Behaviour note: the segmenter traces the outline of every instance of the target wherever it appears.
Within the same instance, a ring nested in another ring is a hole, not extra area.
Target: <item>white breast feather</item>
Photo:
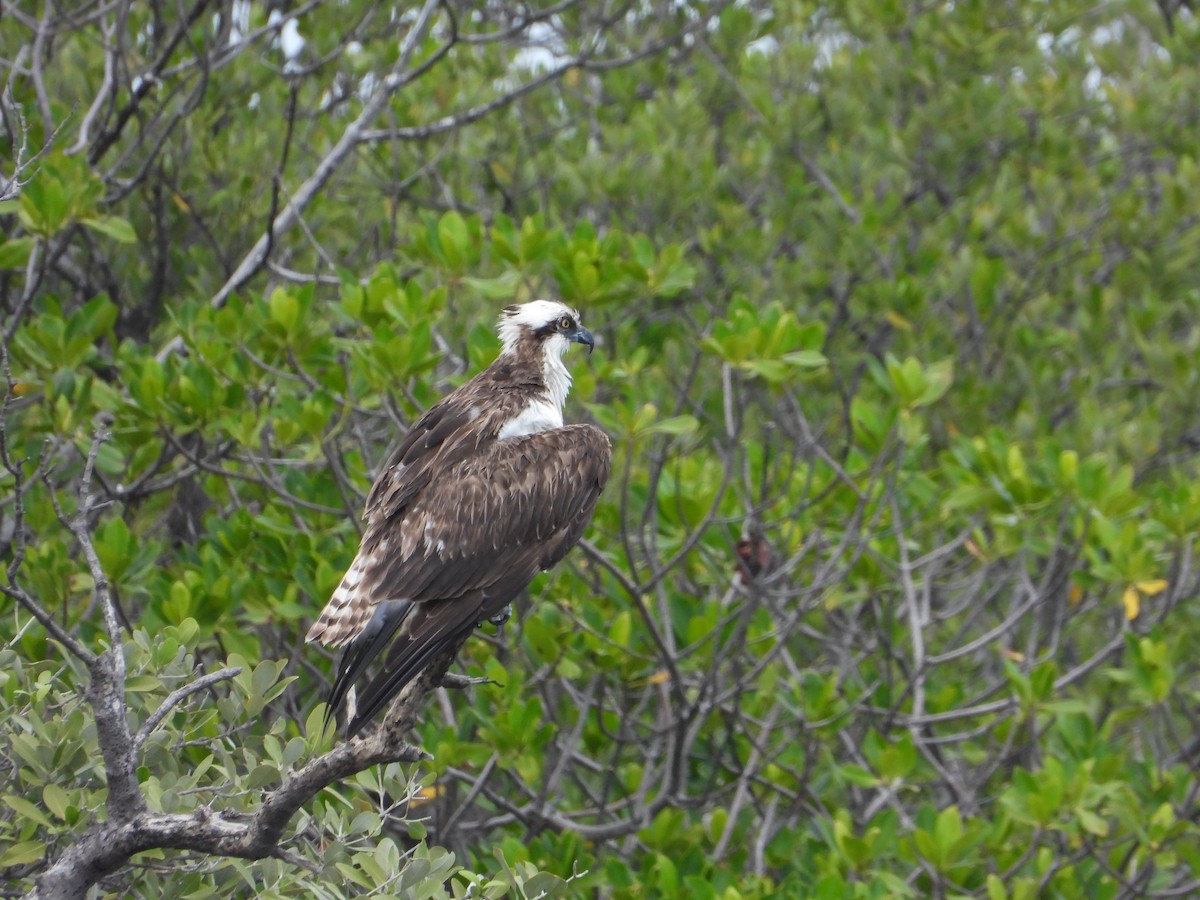
[[[562,427],[564,423],[561,408],[546,400],[534,400],[516,416],[504,424],[497,435],[500,440]]]
[[[549,398],[561,411],[572,383],[572,378],[563,361],[563,357],[570,343],[559,333],[547,339],[544,345],[543,374]]]

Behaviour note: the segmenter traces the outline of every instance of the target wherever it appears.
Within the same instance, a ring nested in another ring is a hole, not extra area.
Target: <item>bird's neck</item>
[[[547,399],[561,412],[572,383],[572,377],[567,369],[561,356],[553,352],[548,352],[543,356],[542,365],[542,370],[546,391]]]
[[[496,360],[494,377],[500,381],[512,383],[514,388],[519,386],[525,398],[511,419],[501,426],[498,437],[503,439],[545,431],[563,426],[562,410],[571,384],[571,377],[560,354],[552,346],[518,345],[511,349],[505,349]]]
[[[516,380],[537,385],[541,390],[536,402],[549,403],[560,415],[572,383],[572,378],[562,358],[567,345],[563,338],[552,338],[539,343],[531,339],[506,342],[494,365],[497,369],[497,375],[504,380]],[[531,370],[540,372],[540,379],[529,378]]]

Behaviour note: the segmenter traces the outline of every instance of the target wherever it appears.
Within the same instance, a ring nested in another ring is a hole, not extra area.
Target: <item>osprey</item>
[[[364,516],[367,523],[357,555],[305,640],[344,648],[329,699],[331,717],[349,705],[346,734],[352,737],[436,656],[459,645],[483,620],[501,621],[507,607],[538,573],[554,566],[581,537],[609,475],[612,449],[605,433],[591,425],[564,425],[562,410],[572,379],[561,358],[572,342],[594,347],[593,335],[581,325],[578,313],[556,301],[540,300],[505,308],[499,320],[500,354],[491,365],[422,414],[386,464],[368,494]],[[367,668],[390,646],[380,669],[366,681]],[[350,690],[366,679],[356,703]]]

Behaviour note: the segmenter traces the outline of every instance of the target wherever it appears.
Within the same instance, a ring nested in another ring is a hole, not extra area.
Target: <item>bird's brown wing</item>
[[[388,537],[395,522],[403,520],[409,506],[439,472],[461,460],[477,453],[480,443],[495,438],[502,424],[501,417],[510,411],[504,403],[493,404],[486,415],[480,416],[473,380],[436,404],[420,417],[382,468],[368,495],[364,513],[367,525],[358,554],[307,635],[305,640],[339,647],[358,637],[373,618],[376,602],[390,598],[378,594],[364,584],[376,568],[378,554],[395,555],[397,550]]]
[[[609,474],[611,451],[607,436],[593,426],[579,425],[498,441],[441,467],[404,504],[403,515],[372,517],[358,557],[347,576],[357,572],[354,594],[371,597],[372,617],[361,626],[340,666],[332,697],[339,701],[390,642],[384,665],[363,691],[349,733],[357,731],[436,655],[451,646],[483,620],[504,608],[537,573],[556,564],[583,534]]]
[[[493,438],[500,428],[498,423],[493,427],[467,429],[481,415],[469,392],[460,389],[433,406],[414,423],[401,443],[381,470],[367,497],[363,516],[370,522],[391,517],[403,512],[409,502],[428,484],[433,472],[445,466],[447,453],[472,451],[474,440]]]

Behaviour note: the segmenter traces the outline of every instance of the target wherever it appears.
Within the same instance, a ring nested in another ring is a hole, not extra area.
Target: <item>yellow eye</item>
[[[565,316],[560,319],[559,323],[559,327],[564,330],[568,330],[572,328],[574,324],[572,320],[569,316]]]

